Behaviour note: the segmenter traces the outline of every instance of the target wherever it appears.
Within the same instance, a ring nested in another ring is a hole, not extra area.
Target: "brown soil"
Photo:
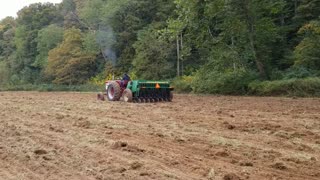
[[[59,179],[77,180],[88,179],[106,180],[113,179],[234,179],[302,179],[315,180],[320,178],[320,99],[241,97],[177,95],[172,103],[156,103],[140,104],[117,102],[97,101],[96,94],[90,93],[74,93],[0,92],[0,179],[10,180],[20,179],[25,180],[44,179],[48,180]]]

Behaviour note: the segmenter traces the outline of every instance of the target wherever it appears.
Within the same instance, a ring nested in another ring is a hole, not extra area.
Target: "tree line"
[[[129,73],[135,78],[155,80],[174,80],[175,85],[183,91],[192,91],[202,93],[244,94],[251,90],[263,89],[267,86],[266,82],[271,82],[267,87],[287,80],[311,78],[318,88],[320,69],[320,0],[245,0],[241,1],[233,0],[135,0],[63,0],[61,4],[43,3],[32,4],[20,10],[16,18],[8,17],[0,21],[0,85],[43,84],[56,84],[71,85],[84,84],[92,81],[101,82],[107,77]]]

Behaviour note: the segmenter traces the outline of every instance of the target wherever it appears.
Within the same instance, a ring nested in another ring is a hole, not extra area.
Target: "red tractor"
[[[106,84],[106,94],[109,101],[119,101],[122,96],[124,92],[127,88],[127,86],[129,81],[127,80],[118,80],[114,81],[107,81]]]

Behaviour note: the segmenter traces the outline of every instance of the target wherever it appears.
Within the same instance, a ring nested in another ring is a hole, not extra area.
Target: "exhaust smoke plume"
[[[112,49],[114,44],[116,41],[116,39],[113,31],[112,28],[107,26],[108,27],[99,27],[99,30],[97,34],[97,41],[100,47],[104,57],[105,57],[106,61],[110,60],[111,61],[113,66],[116,66],[117,62],[117,57],[115,51]]]

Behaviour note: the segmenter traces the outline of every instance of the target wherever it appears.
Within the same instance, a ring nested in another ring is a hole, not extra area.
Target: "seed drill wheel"
[[[119,101],[121,96],[121,90],[120,85],[116,82],[111,82],[108,87],[107,92],[107,96],[109,101]]]
[[[126,102],[132,102],[133,100],[133,95],[131,90],[129,89],[125,89],[123,93],[123,100]]]
[[[171,102],[172,102],[173,98],[173,92],[170,92],[170,94],[168,98],[168,101]]]

